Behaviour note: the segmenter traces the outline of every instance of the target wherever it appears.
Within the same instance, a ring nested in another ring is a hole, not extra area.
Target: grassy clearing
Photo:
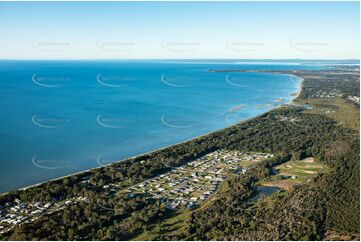
[[[306,160],[291,161],[287,162],[276,167],[276,169],[279,173],[278,176],[291,176],[285,180],[290,179],[303,183],[305,182],[313,176],[322,171],[324,171],[327,169],[326,166],[320,163],[316,162],[312,159],[304,159]]]
[[[323,114],[327,116],[336,120],[347,127],[359,131],[360,129],[360,110],[358,106],[349,102],[344,99],[340,98],[320,98],[316,99],[309,99],[302,101],[312,105],[313,109],[305,111],[311,113]]]
[[[241,167],[248,168],[258,163],[260,160],[243,160],[239,162],[239,164]]]
[[[314,176],[321,172],[326,172],[328,168],[324,165],[318,162],[315,162],[313,158],[307,158],[307,159],[295,161],[291,161],[287,162],[275,167],[275,170],[278,172],[277,175],[272,176],[270,180],[263,181],[258,183],[257,185],[270,186],[276,186],[284,190],[291,191],[294,186],[304,183],[311,179]]]

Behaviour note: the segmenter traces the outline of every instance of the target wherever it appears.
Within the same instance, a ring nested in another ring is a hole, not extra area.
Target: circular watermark
[[[230,109],[228,113],[226,113],[224,117],[224,121],[229,125],[231,126],[239,123],[248,119],[250,117],[245,114],[247,113],[241,112],[241,109],[246,106],[242,105],[239,105]],[[240,108],[237,107],[239,106]],[[235,108],[237,109],[234,109]]]
[[[249,41],[241,40],[235,40],[228,38],[225,43],[226,47],[231,50],[237,52],[251,52],[256,51],[264,47],[264,43],[262,42]]]
[[[127,77],[116,75],[108,75],[98,74],[96,77],[97,82],[104,86],[108,87],[117,88],[124,87],[135,80],[134,78]]]
[[[188,128],[193,127],[198,124],[195,122],[190,118],[186,117],[176,116],[162,115],[160,119],[161,123],[168,127],[180,129]]]
[[[100,49],[104,51],[111,52],[123,52],[128,51],[134,48],[135,44],[134,42],[130,41],[111,40],[104,40],[100,39],[96,41],[96,46]]]
[[[70,42],[64,41],[43,40],[42,40],[34,39],[31,43],[34,48],[41,51],[50,52],[59,52],[64,51],[70,48]]]
[[[100,166],[105,166],[111,164],[115,162],[115,160],[105,159],[102,155],[98,155],[97,160],[96,158],[96,163]]]
[[[199,42],[191,41],[178,41],[180,40],[175,41],[171,41],[164,39],[161,41],[161,45],[165,50],[173,52],[188,52],[196,50],[200,46]]]
[[[184,76],[172,76],[165,74],[163,74],[160,79],[162,83],[168,86],[175,87],[191,87],[195,81],[198,81],[196,80],[198,79]]]
[[[245,87],[249,87],[249,84],[243,84],[248,82],[246,81],[250,81],[244,75],[240,74],[227,74],[225,77],[225,81],[232,86],[236,87],[240,88],[239,87],[243,88]]]
[[[123,208],[119,205],[126,201],[126,197],[122,197],[116,196],[117,192],[120,192],[119,188],[115,187],[110,184],[103,186],[103,192],[99,192],[101,193],[95,198],[94,197],[96,205],[101,209],[114,212],[123,212],[127,210]],[[132,193],[126,194],[125,192],[124,196],[131,198],[131,196],[128,196]]]
[[[57,76],[48,75],[44,75],[34,74],[31,78],[33,82],[34,83],[39,86],[43,87],[54,88],[61,87],[70,81],[70,78]]]
[[[59,168],[64,168],[70,165],[71,162],[67,160],[53,159],[42,159],[38,158],[38,155],[34,155],[32,158],[32,161],[33,165],[39,168],[50,170],[61,169]]]
[[[134,124],[135,120],[134,119],[130,119],[114,117],[104,117],[103,115],[99,114],[96,118],[96,122],[101,126],[107,128],[117,129],[122,128],[126,128]]]
[[[32,123],[39,127],[44,128],[52,129],[57,128],[63,127],[66,124],[70,122],[70,119],[64,118],[48,117],[44,117],[37,115],[33,115],[31,121],[32,119]]]
[[[328,43],[327,42],[315,41],[303,40],[299,40],[292,38],[289,43],[292,48],[298,51],[307,52],[318,52],[323,50],[328,47]]]
[[[301,84],[304,79],[291,74],[288,75],[288,76],[290,80],[293,85],[298,86]]]

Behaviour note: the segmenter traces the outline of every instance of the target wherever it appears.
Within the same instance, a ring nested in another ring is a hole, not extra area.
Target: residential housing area
[[[246,170],[260,160],[273,157],[273,154],[259,153],[246,153],[235,151],[231,151],[219,150],[206,155],[185,165],[172,169],[171,171],[130,187],[125,192],[129,192],[129,196],[136,196],[140,194],[149,196],[161,199],[169,209],[174,209],[185,208],[192,209],[200,205],[218,191],[222,182],[229,176],[243,174],[248,171]]]
[[[12,202],[8,202],[3,206],[0,205],[0,234],[6,232],[12,228],[16,225],[23,223],[29,223],[33,222],[38,219],[41,215],[46,214],[51,214],[57,211],[65,209],[68,206],[81,202],[87,202],[89,198],[85,197],[78,196],[70,199],[58,201],[48,202],[44,202],[38,201],[30,203],[23,202],[19,199],[16,199]]]
[[[186,164],[178,167],[171,167],[171,171],[126,188],[119,188],[118,184],[114,183],[110,183],[103,186],[104,191],[114,193],[118,192],[127,194],[130,198],[138,196],[145,196],[151,198],[160,199],[168,209],[176,210],[182,208],[189,209],[193,209],[201,205],[219,190],[222,182],[231,176],[244,174],[251,167],[261,160],[272,157],[275,155],[263,153],[218,150]],[[64,209],[68,206],[81,202],[87,202],[89,198],[79,196],[74,198],[61,199],[51,202],[36,201],[31,203],[26,203],[18,199],[8,203],[0,207],[0,234],[8,231],[18,224],[33,222],[38,219],[41,215],[48,214]],[[85,177],[81,182],[85,185],[89,185],[89,177]]]

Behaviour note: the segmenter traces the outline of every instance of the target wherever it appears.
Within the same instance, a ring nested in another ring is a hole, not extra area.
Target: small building
[[[191,210],[192,209],[196,208],[197,206],[197,204],[195,203],[190,202],[187,206],[187,208]]]

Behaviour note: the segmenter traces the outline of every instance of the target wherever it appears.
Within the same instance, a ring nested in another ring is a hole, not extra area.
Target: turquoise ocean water
[[[254,62],[216,61],[0,61],[0,189],[0,193],[27,186],[105,164],[177,143],[223,128],[265,112],[292,99],[292,94],[298,90],[301,80],[293,76],[262,73],[220,73],[208,71],[214,69],[263,69],[276,70],[329,68],[322,62]]]

